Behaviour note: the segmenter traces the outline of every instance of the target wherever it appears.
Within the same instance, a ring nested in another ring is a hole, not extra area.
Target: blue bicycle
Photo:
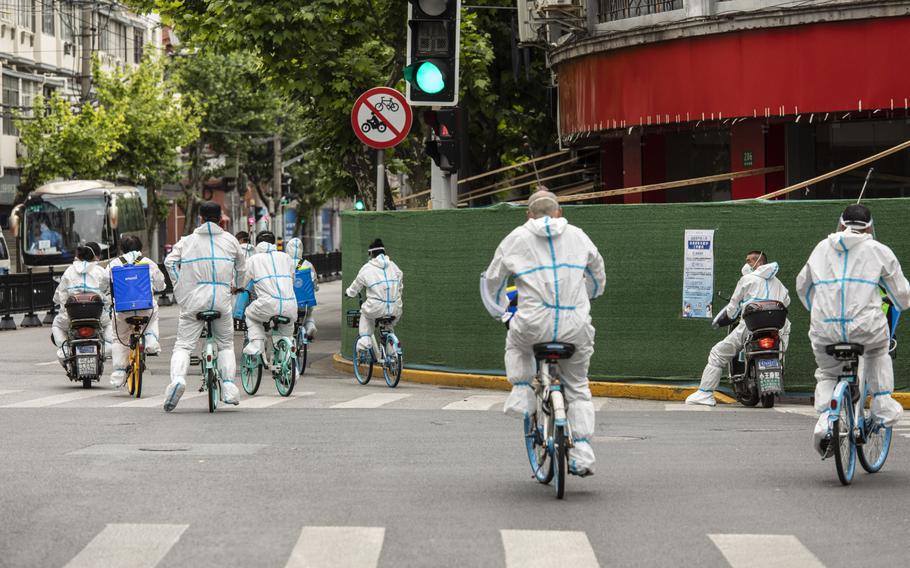
[[[826,346],[826,352],[845,364],[841,373],[830,404],[829,426],[830,430],[825,457],[834,456],[838,478],[843,485],[849,485],[853,480],[857,457],[863,469],[870,473],[879,472],[888,457],[892,439],[892,428],[875,421],[866,405],[867,398],[870,394],[865,379],[859,371],[859,359],[864,353],[864,345],[849,343],[842,343]]]

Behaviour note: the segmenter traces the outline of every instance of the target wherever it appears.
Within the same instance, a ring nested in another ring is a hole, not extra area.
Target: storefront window
[[[730,133],[728,129],[721,130],[706,130],[691,132],[666,133],[666,181],[689,179],[730,172]],[[666,202],[701,202],[731,200],[731,181],[720,181],[681,188],[666,190]]]

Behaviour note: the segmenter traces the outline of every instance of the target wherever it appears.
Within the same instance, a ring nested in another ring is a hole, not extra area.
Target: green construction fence
[[[715,291],[729,295],[735,287],[747,251],[760,248],[781,265],[779,277],[791,294],[790,315],[792,330],[784,384],[790,392],[806,392],[814,389],[814,362],[807,337],[809,316],[795,295],[795,278],[815,245],[836,229],[837,219],[848,201],[745,201],[710,203],[565,206],[564,213],[569,222],[585,230],[600,250],[606,262],[606,293],[592,304],[592,316],[597,339],[590,371],[591,379],[695,382],[700,375],[711,347],[724,336],[725,330],[712,330],[709,320],[681,318],[685,229],[715,229]],[[365,261],[369,242],[382,237],[390,256],[404,272],[404,315],[396,331],[402,343],[406,367],[468,372],[504,374],[503,353],[506,328],[487,314],[479,297],[479,275],[487,266],[500,240],[526,220],[526,209],[506,204],[488,208],[431,211],[349,212],[342,215],[343,283],[347,287]],[[874,216],[877,238],[893,249],[899,260],[910,263],[910,199],[868,200]],[[894,362],[896,389],[910,389],[910,343]],[[343,354],[349,359],[357,332],[343,324]],[[345,299],[342,312],[359,307],[356,300]]]

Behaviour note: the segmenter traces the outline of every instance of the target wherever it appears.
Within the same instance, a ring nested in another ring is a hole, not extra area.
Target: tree
[[[200,114],[176,92],[173,82],[165,78],[165,62],[158,56],[149,55],[136,67],[130,70],[116,69],[107,73],[96,67],[93,73],[98,104],[110,114],[121,117],[125,128],[119,138],[119,147],[105,166],[106,177],[113,179],[123,178],[146,187],[148,200],[147,215],[149,241],[158,224],[167,214],[167,204],[157,197],[163,185],[177,180],[181,173],[179,148],[193,143],[199,136]]]
[[[103,177],[109,164],[123,147],[122,138],[127,128],[123,116],[118,112],[88,104],[76,107],[55,93],[47,101],[41,96],[34,98],[32,117],[20,116],[16,122],[21,142],[26,150],[25,155],[18,161],[23,173],[16,202],[22,202],[29,193],[44,183],[56,179],[93,179]]]

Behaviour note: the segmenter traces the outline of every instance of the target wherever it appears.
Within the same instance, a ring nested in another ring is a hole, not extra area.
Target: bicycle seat
[[[217,311],[209,310],[211,311],[203,311],[196,314],[197,320],[208,321],[213,321],[221,318],[221,312]]]
[[[290,322],[290,318],[288,318],[284,316],[273,316],[269,321],[273,326],[275,325],[286,324]]]
[[[575,352],[575,344],[555,342],[548,342],[546,343],[538,343],[533,346],[533,351],[536,359],[541,360],[545,359],[550,360],[554,360],[567,359],[573,356]]]
[[[393,323],[396,319],[394,316],[389,316],[385,317],[377,318],[376,323],[378,325],[389,325]]]
[[[843,361],[852,359],[855,357],[862,356],[864,352],[864,347],[862,344],[850,343],[840,343],[826,346],[825,350],[827,354],[833,356],[838,360]]]
[[[148,316],[131,316],[126,319],[127,324],[134,326],[140,326],[144,325],[148,323],[150,319]]]

